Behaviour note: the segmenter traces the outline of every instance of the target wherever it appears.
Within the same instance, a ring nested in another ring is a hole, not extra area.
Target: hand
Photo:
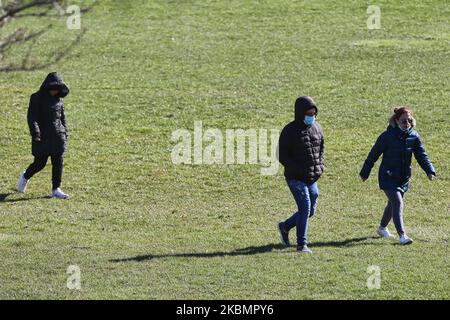
[[[434,178],[434,174],[430,173],[429,175],[428,173],[428,178],[431,182]]]
[[[363,177],[361,176],[360,176],[363,183],[364,182],[367,180],[368,179]]]
[[[33,137],[33,141],[37,142],[41,142],[41,138],[39,137],[35,137],[34,139]]]

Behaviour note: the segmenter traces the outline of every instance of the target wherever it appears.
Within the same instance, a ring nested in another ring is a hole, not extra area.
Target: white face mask
[[[399,122],[398,121],[397,125],[401,131],[402,130],[404,132],[408,132],[411,128],[411,124],[408,120],[407,125],[407,127],[405,128],[403,128],[401,123]]]

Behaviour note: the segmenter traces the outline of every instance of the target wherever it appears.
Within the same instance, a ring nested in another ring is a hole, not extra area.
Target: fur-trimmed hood
[[[398,125],[395,119],[396,116],[400,117],[403,113],[408,113],[411,119],[412,119],[411,124],[411,128],[415,128],[416,126],[416,121],[413,116],[412,114],[412,110],[407,106],[400,106],[402,107],[397,107],[393,109],[394,114],[388,119],[388,125],[394,128],[397,127],[398,127]]]
[[[388,120],[388,125],[394,128],[398,126],[398,125],[395,120],[395,114],[391,116]],[[412,115],[410,116],[412,120],[411,127],[414,128],[416,127],[416,121]]]

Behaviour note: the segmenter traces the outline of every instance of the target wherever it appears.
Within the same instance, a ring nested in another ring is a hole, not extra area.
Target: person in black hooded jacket
[[[288,185],[293,195],[297,205],[298,211],[285,221],[277,224],[282,244],[289,247],[289,230],[296,226],[297,236],[297,250],[306,253],[311,253],[311,251],[307,246],[307,233],[308,219],[315,214],[318,195],[317,181],[324,171],[324,141],[322,127],[315,121],[318,111],[316,104],[312,98],[308,96],[302,96],[297,99],[295,103],[295,120],[286,125],[280,134],[279,143],[279,161],[284,167],[284,174]]]
[[[52,166],[52,197],[62,199],[68,199],[69,195],[65,194],[60,188],[63,168],[63,155],[66,150],[67,139],[68,135],[67,123],[64,110],[63,98],[69,94],[69,88],[58,73],[54,72],[48,74],[46,78],[37,92],[31,95],[27,117],[29,127],[32,140],[32,153],[34,157],[34,162],[20,176],[18,184],[18,191],[22,193],[26,191],[27,184],[32,177],[46,166],[49,157],[51,158]]]

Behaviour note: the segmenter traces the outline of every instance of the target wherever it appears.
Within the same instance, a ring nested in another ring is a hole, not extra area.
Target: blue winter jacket
[[[421,167],[427,175],[431,174],[435,175],[435,170],[420,140],[419,134],[412,128],[408,132],[404,132],[397,126],[389,126],[386,131],[381,134],[374,145],[369,154],[359,175],[366,180],[369,176],[372,168],[382,153],[383,155],[382,163],[379,168],[379,172],[378,176],[380,189],[387,190],[397,190],[403,192],[408,191],[409,182],[411,175],[411,159],[413,154]]]

